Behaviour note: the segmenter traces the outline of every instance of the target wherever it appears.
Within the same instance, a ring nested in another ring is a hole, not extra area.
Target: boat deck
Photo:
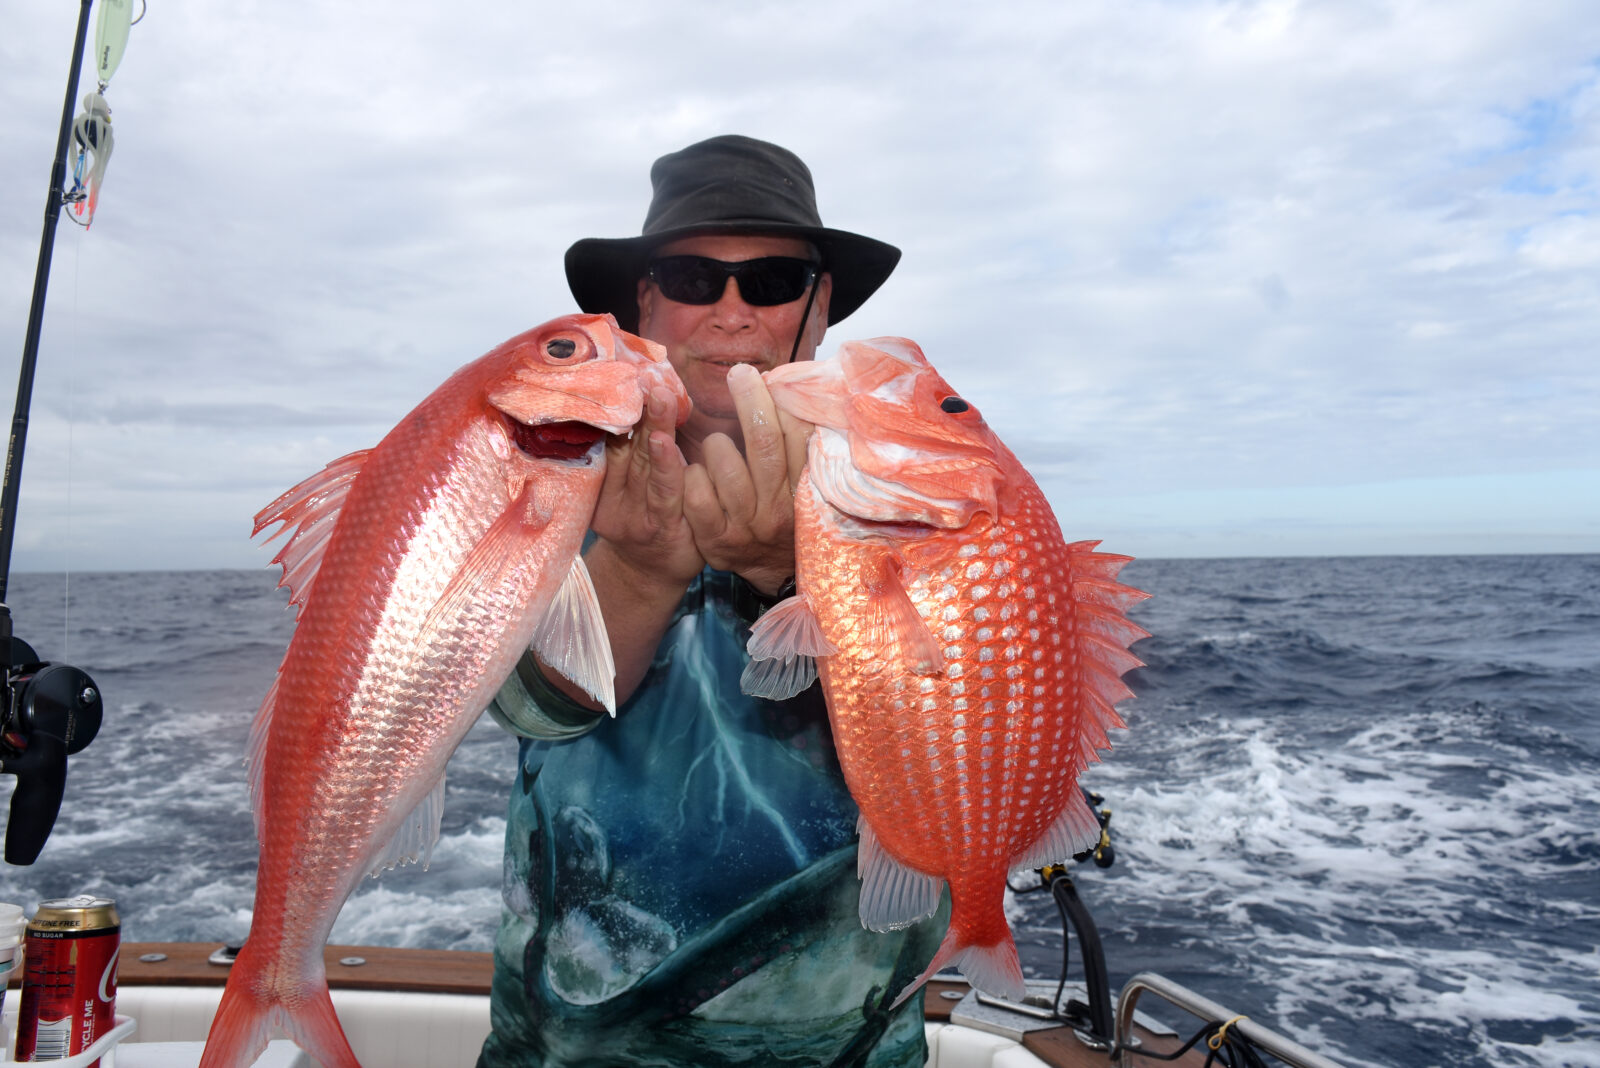
[[[340,990],[488,996],[492,976],[492,955],[478,952],[329,945],[324,949],[330,988]],[[227,968],[207,961],[216,944],[177,942],[124,943],[119,968],[119,987],[216,987],[226,982]],[[1053,1068],[1108,1068],[1107,1053],[1090,1049],[1067,1026],[1027,1032],[1021,1045]],[[925,1016],[930,1024],[947,1023],[956,1001],[941,995],[947,991],[966,992],[966,983],[931,981],[925,993]],[[1143,1032],[1139,1035],[1145,1049],[1158,1053],[1172,1051],[1180,1041]],[[1157,1061],[1134,1055],[1125,1064],[1201,1066],[1204,1058],[1193,1051],[1177,1062]],[[164,959],[151,961],[140,958],[160,954]]]

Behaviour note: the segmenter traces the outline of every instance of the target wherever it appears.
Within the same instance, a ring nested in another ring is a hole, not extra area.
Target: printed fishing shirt
[[[889,1013],[891,1000],[929,961],[944,930],[948,900],[937,918],[889,935],[865,931],[859,922],[855,807],[834,754],[820,686],[781,703],[750,697],[738,690],[749,626],[760,607],[752,590],[733,575],[708,569],[690,586],[648,674],[614,721],[584,709],[554,690],[527,656],[490,709],[503,726],[524,737],[508,817],[502,920],[495,948],[491,1033],[479,1067],[867,1065],[877,1068],[921,1068],[927,1057],[920,995]]]

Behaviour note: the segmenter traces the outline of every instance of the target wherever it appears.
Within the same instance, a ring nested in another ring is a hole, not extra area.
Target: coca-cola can
[[[120,945],[120,921],[112,899],[87,895],[43,902],[27,926],[15,1054],[18,1062],[59,1060],[82,1052],[114,1026],[117,962]]]

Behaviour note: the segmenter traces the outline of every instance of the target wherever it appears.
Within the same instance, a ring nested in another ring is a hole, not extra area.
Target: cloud
[[[620,1],[583,6],[249,3],[218,7],[193,0],[155,7],[137,28],[109,94],[118,140],[94,229],[61,228],[44,335],[16,564],[36,568],[68,518],[58,478],[76,479],[75,509],[93,493],[105,517],[76,523],[82,559],[177,567],[220,538],[264,499],[339,453],[369,444],[457,366],[523,329],[572,308],[559,264],[573,239],[638,232],[653,157],[715,132],[743,131],[795,147],[815,172],[825,219],[903,246],[897,275],[832,338],[910,335],[1027,460],[1062,487],[1277,494],[1283,515],[1308,519],[1323,488],[1600,468],[1593,343],[1600,330],[1597,218],[1600,29],[1584,4],[1231,2],[814,4],[693,11]],[[14,12],[0,63],[0,318],[21,338],[74,12],[37,6]],[[1544,529],[1594,549],[1582,510],[1540,512]],[[164,538],[134,551],[114,531],[160,528]],[[1269,543],[1295,545],[1292,522]]]

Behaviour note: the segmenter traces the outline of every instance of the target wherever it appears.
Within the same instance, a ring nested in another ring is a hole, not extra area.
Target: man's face
[[[720,300],[711,305],[689,305],[668,300],[648,278],[639,281],[638,292],[640,335],[664,345],[671,363],[694,401],[694,410],[682,433],[696,441],[715,430],[741,440],[736,412],[725,380],[730,367],[747,362],[762,372],[787,362],[800,326],[805,296],[784,305],[754,306],[745,302],[734,279],[729,277]],[[654,256],[693,254],[731,262],[773,256],[813,259],[815,254],[807,241],[788,237],[741,235],[703,235],[679,239],[654,250]],[[832,277],[823,273],[796,359],[811,360],[826,328]]]

